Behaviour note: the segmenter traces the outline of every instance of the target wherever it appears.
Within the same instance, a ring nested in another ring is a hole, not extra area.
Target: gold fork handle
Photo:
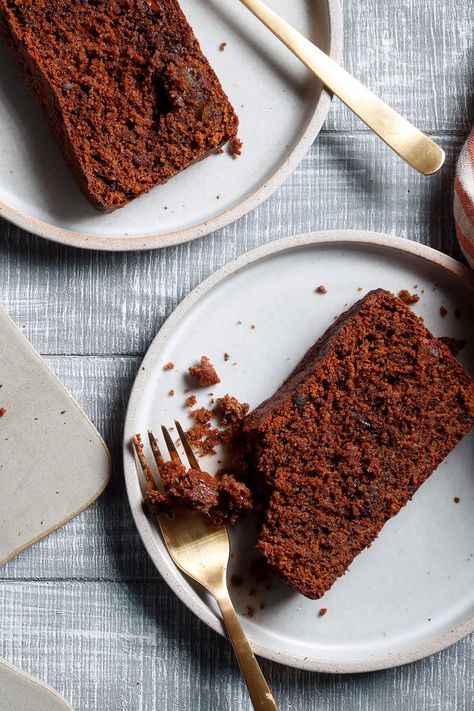
[[[440,169],[445,159],[444,151],[427,136],[416,128],[380,99],[321,50],[270,9],[260,0],[239,0],[276,36],[318,77],[329,90],[336,95],[391,148],[410,165],[424,175],[429,175]]]
[[[236,655],[255,711],[278,711],[278,708],[248,641],[241,626],[230,598],[226,590],[215,596]]]

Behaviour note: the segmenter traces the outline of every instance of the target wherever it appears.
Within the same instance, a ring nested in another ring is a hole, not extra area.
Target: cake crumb
[[[190,408],[194,407],[196,405],[197,401],[197,399],[195,395],[190,395],[186,400],[186,405]]]
[[[357,291],[360,292],[364,289],[363,288],[359,286],[358,288],[357,286]]]
[[[2,407],[0,409],[0,417],[2,417],[6,414],[7,410],[6,408]]]
[[[219,46],[219,51],[223,52],[227,46],[227,42],[223,41]]]
[[[170,397],[174,396],[175,392],[173,389],[170,389],[168,394]]]
[[[229,152],[231,156],[235,159],[241,155],[243,144],[241,140],[237,137],[233,137],[229,142]]]
[[[173,362],[169,362],[165,364],[163,369],[166,371],[170,371],[171,370],[175,367]]]
[[[327,292],[327,288],[325,285],[321,284],[315,290],[316,293],[322,294],[326,294]]]
[[[223,358],[224,356],[224,361],[228,361],[230,357],[230,355],[226,352],[225,351]]]
[[[212,419],[214,413],[210,410],[209,410],[204,407],[200,407],[190,411],[189,416],[193,418],[196,422],[200,424],[204,424],[208,422]]]
[[[190,376],[196,379],[200,387],[208,387],[220,383],[220,379],[214,367],[208,357],[203,355],[198,365],[193,367],[189,367],[188,371]]]
[[[445,344],[450,349],[451,353],[455,356],[465,347],[466,343],[465,339],[459,339],[448,337],[440,337],[438,340]]]
[[[412,305],[416,303],[420,300],[420,296],[417,294],[411,294],[408,290],[404,289],[403,289],[399,292],[398,297],[407,305]]]
[[[220,422],[221,426],[227,426],[241,422],[247,414],[250,408],[249,403],[242,403],[234,397],[227,394],[223,397],[217,399],[217,406],[218,410],[221,415],[221,420]]]
[[[256,325],[255,324],[251,324],[250,328],[251,330],[255,330],[256,329]]]
[[[322,608],[320,608],[319,613],[318,613],[320,617],[322,617],[326,615],[328,611],[328,609],[324,607]]]
[[[212,410],[202,407],[189,411],[189,416],[195,420],[195,423],[187,430],[186,435],[191,446],[196,448],[201,456],[207,455],[211,456],[216,453],[216,448],[219,442],[220,430],[211,426],[210,421],[214,414]]]
[[[448,310],[442,304],[439,309],[439,313],[442,318],[443,318],[448,314]]]
[[[456,496],[453,499],[454,503],[457,504],[460,502],[460,498]]]
[[[225,151],[221,148],[220,148],[215,151],[216,156],[217,155],[222,155],[224,152]],[[216,199],[219,199],[219,196],[216,196]]]

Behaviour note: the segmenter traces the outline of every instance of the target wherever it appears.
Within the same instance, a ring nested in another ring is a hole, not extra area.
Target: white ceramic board
[[[90,505],[103,491],[109,480],[111,468],[110,455],[97,430],[4,311],[0,307],[0,412],[5,411],[0,418],[0,565],[25,548],[66,522]]]
[[[3,661],[0,661],[0,711],[74,711],[62,697],[45,684]]]
[[[185,393],[187,368],[203,354],[210,356],[223,382],[210,389],[216,397],[228,392],[254,406],[274,392],[310,346],[343,310],[372,288],[383,287],[396,293],[405,288],[422,296],[414,308],[434,334],[468,339],[459,359],[474,373],[474,280],[468,269],[437,251],[412,242],[378,234],[345,231],[321,233],[286,239],[250,252],[211,276],[185,299],[161,329],[144,360],[131,395],[125,429],[124,452],[126,482],[133,516],[150,557],[175,592],[203,621],[222,632],[214,604],[176,569],[167,553],[155,524],[147,519],[141,507],[141,491],[129,440],[135,432],[145,433],[149,426],[158,433],[160,422],[171,426],[175,417],[186,420]],[[363,671],[403,664],[444,648],[474,629],[474,515],[473,438],[472,433],[454,450],[416,495],[413,501],[385,526],[378,540],[355,560],[348,571],[319,602],[306,599],[275,579],[268,590],[248,575],[248,562],[256,558],[251,527],[243,522],[233,531],[230,573],[244,577],[241,587],[231,587],[231,593],[256,652],[268,658],[305,669],[339,672]],[[208,404],[207,390],[199,395],[199,404]],[[219,466],[215,459],[205,462],[212,472]],[[318,295],[314,289],[324,283],[328,293]],[[176,369],[164,372],[163,365],[172,360]],[[449,311],[443,319],[439,314],[441,304]],[[252,618],[245,617],[248,605],[255,611]],[[329,609],[325,617],[318,616],[321,607]],[[224,362],[224,351],[231,357]]]
[[[109,215],[98,213],[79,192],[53,140],[43,115],[24,86],[15,63],[4,47],[0,49],[0,214],[27,230],[56,241],[92,249],[126,250],[160,247],[201,236],[228,224],[252,209],[272,193],[299,163],[318,134],[330,106],[330,98],[321,85],[293,55],[236,0],[182,0],[181,4],[206,54],[216,71],[240,118],[239,134],[245,145],[241,157],[235,161],[227,154],[210,156],[129,205]],[[339,0],[269,0],[270,6],[336,59],[340,60],[342,45],[342,27]],[[218,50],[222,42],[228,43],[224,52]]]

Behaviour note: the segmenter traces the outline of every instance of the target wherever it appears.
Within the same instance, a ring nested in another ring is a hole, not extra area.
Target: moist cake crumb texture
[[[189,375],[196,380],[200,387],[208,387],[220,383],[220,379],[213,365],[207,356],[203,355],[198,365],[189,368]]]
[[[241,140],[236,136],[230,140],[229,145],[229,150],[230,154],[234,159],[240,156],[242,152],[243,144]]]
[[[223,397],[217,399],[217,408],[221,418],[220,423],[224,427],[241,422],[247,414],[250,408],[248,403],[242,403],[236,398],[228,394]]]
[[[465,346],[467,342],[463,339],[458,339],[450,337],[440,337],[439,340],[446,345],[450,350],[455,357]]]
[[[216,480],[205,472],[194,469],[187,469],[179,462],[168,461],[162,466],[159,472],[164,491],[153,491],[145,493],[144,506],[147,514],[152,516],[164,511],[170,512],[177,507],[181,507],[191,512],[198,512],[209,517],[215,525],[234,524],[241,515],[248,512],[252,509],[252,501],[249,489],[242,483],[238,482],[231,476],[227,474]]]
[[[320,598],[347,569],[354,558],[376,538],[384,524],[408,502],[419,487],[474,424],[474,383],[446,345],[431,334],[416,315],[399,298],[380,288],[371,292],[341,316],[308,352],[279,390],[246,417],[243,427],[252,475],[252,488],[261,504],[263,520],[258,537],[258,547],[269,564],[294,588],[310,598]]]
[[[218,443],[219,445],[220,431],[211,425],[211,420],[214,415],[214,411],[203,407],[190,410],[189,416],[194,419],[194,423],[186,432],[187,437],[190,444],[193,448],[197,449],[200,456],[210,456],[215,454]]]
[[[399,292],[398,297],[407,305],[412,305],[416,303],[420,300],[420,296],[415,293],[413,294],[408,291],[409,290],[403,289]]]
[[[190,408],[194,407],[196,405],[197,401],[197,399],[195,395],[190,395],[186,400],[186,405]]]
[[[96,208],[110,212],[170,178],[231,140],[236,140],[238,119],[214,72],[202,52],[199,43],[176,0],[80,0],[33,0],[1,0],[0,5],[0,34],[12,49],[23,71],[25,80],[48,117],[54,135],[79,186]]]

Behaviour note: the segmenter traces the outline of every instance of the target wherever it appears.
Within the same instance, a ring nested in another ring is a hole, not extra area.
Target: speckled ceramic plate
[[[235,161],[227,154],[211,156],[123,208],[107,215],[96,212],[78,190],[53,140],[43,115],[24,86],[14,62],[4,48],[0,47],[0,214],[28,231],[49,239],[75,246],[101,250],[134,250],[162,247],[200,237],[231,223],[255,207],[272,194],[300,162],[319,132],[330,106],[330,97],[302,64],[236,0],[179,0],[206,53],[240,117],[240,136],[244,143],[243,154]],[[342,24],[339,0],[268,0],[271,6],[337,60],[342,56]],[[228,43],[224,52],[218,51],[222,41]]]
[[[72,707],[56,692],[39,680],[0,660],[0,711],[73,711]]]
[[[124,456],[127,487],[133,516],[150,557],[174,591],[201,619],[218,631],[223,631],[214,604],[176,569],[169,557],[155,524],[146,518],[141,507],[141,494],[133,457],[129,448],[131,435],[151,427],[158,432],[160,422],[171,426],[175,417],[186,420],[184,387],[187,367],[206,353],[216,366],[222,382],[211,390],[216,397],[228,392],[254,406],[275,391],[309,347],[345,308],[371,289],[382,286],[396,293],[405,288],[421,295],[414,308],[434,334],[468,339],[459,359],[474,373],[474,280],[471,271],[444,255],[416,243],[384,235],[346,231],[319,233],[277,241],[249,253],[215,273],[186,298],[161,329],[144,360],[131,395],[125,429]],[[355,560],[348,571],[319,602],[306,599],[275,579],[268,588],[249,574],[249,562],[256,557],[251,526],[242,522],[232,533],[231,573],[243,577],[243,584],[230,590],[255,651],[264,657],[305,669],[335,672],[365,671],[407,663],[442,649],[474,630],[474,520],[473,433],[462,441],[404,509],[385,526],[378,540]],[[198,395],[201,405],[209,401],[207,389]],[[315,288],[324,283],[327,294],[315,294]],[[162,370],[167,361],[176,363],[173,371]],[[215,459],[206,463],[213,472],[218,466]],[[323,606],[329,610],[323,618],[317,614]],[[447,316],[440,317],[440,306],[447,308]]]
[[[111,469],[110,455],[97,430],[5,312],[0,307],[0,409],[0,498],[0,565],[30,545],[65,523],[89,506],[103,491],[109,480]]]

